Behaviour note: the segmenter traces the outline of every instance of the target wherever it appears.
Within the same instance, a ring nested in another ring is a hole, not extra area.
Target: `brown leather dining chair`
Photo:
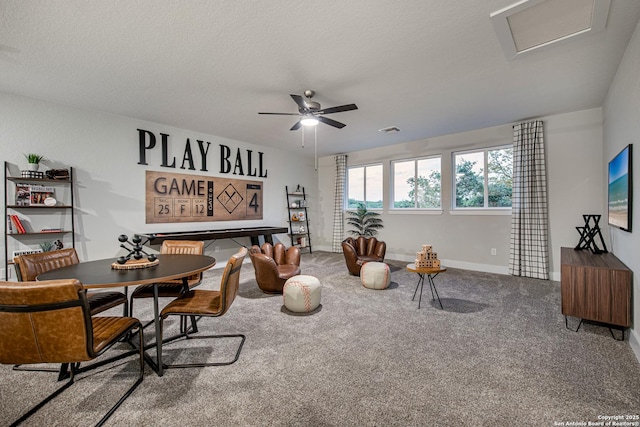
[[[275,246],[267,242],[260,247],[254,244],[249,251],[251,260],[254,267],[256,281],[259,287],[263,292],[273,294],[282,293],[286,280],[301,273],[300,264],[300,251],[298,247],[292,246],[286,249],[283,243],[276,243]]]
[[[234,301],[239,289],[239,281],[242,264],[247,254],[247,249],[243,247],[235,254],[230,257],[223,272],[219,290],[212,290],[200,289],[192,290],[180,296],[165,306],[161,312],[161,330],[164,335],[164,320],[171,315],[186,316],[219,317],[225,315]],[[235,363],[238,359],[246,338],[244,334],[204,335],[189,335],[189,330],[184,330],[184,336],[187,340],[198,339],[242,338],[233,360],[222,362],[206,362],[183,364],[165,364],[165,368],[181,368],[215,366],[229,365]],[[183,342],[185,340],[173,340],[171,344]]]
[[[38,275],[49,271],[55,269],[79,263],[79,259],[75,248],[65,248],[59,250],[18,256],[13,259],[17,267],[18,279],[21,281],[35,281]],[[128,313],[128,301],[126,296],[123,292],[113,291],[95,292],[91,291],[87,295],[92,316],[124,303],[123,313],[125,317]]]
[[[14,262],[18,268],[16,269],[19,282],[31,281],[35,281],[38,275],[55,269],[79,263],[79,259],[75,248],[66,248],[58,250],[18,256],[14,258]],[[87,297],[90,309],[92,315],[98,314],[124,303],[123,315],[127,317],[128,311],[128,301],[127,297],[124,293],[116,291],[94,292],[87,292]],[[34,367],[15,365],[14,370],[21,370],[47,372],[59,372],[60,378],[64,378],[68,368],[64,365],[61,369],[42,367]]]
[[[17,425],[26,420],[50,401],[73,384],[80,363],[93,360],[107,351],[110,347],[135,329],[140,329],[139,352],[140,368],[137,380],[100,421],[97,425],[102,425],[135,389],[142,382],[144,373],[144,342],[141,324],[137,319],[128,317],[91,316],[89,304],[85,290],[80,282],[74,278],[57,280],[33,282],[0,282],[0,351],[0,364],[13,364],[64,363],[70,364],[70,375],[68,381],[18,419],[11,425]]]
[[[187,277],[188,286],[185,290],[182,278],[171,280],[167,282],[158,283],[158,297],[171,297],[175,298],[181,295],[185,292],[200,284],[202,280],[202,273]],[[202,255],[204,251],[204,241],[199,241],[166,240],[161,243],[160,254],[179,254]],[[133,303],[134,299],[147,298],[153,298],[153,284],[144,284],[136,287],[131,295],[130,310],[130,315],[133,315]],[[192,327],[197,333],[197,326],[195,317],[191,317]]]

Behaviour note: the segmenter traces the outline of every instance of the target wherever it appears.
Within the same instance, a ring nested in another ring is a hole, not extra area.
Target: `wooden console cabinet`
[[[573,248],[561,247],[561,287],[562,313],[565,315],[627,328],[631,326],[631,296],[632,276],[631,272],[620,260],[610,253],[595,254],[587,250],[574,250]]]

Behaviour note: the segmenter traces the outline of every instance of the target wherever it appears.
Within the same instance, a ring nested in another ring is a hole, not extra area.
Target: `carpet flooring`
[[[582,425],[602,421],[604,416],[637,416],[640,412],[640,366],[627,341],[615,341],[607,328],[586,323],[578,332],[566,329],[560,306],[560,283],[455,269],[440,274],[435,281],[444,309],[432,300],[429,288],[424,289],[421,308],[412,300],[418,276],[405,270],[406,263],[390,260],[392,285],[383,291],[361,287],[360,278],[348,275],[342,254],[316,252],[302,255],[302,273],[318,277],[322,284],[322,305],[308,315],[290,313],[282,304],[282,296],[264,294],[257,287],[251,263],[242,265],[240,292],[229,312],[221,318],[199,320],[200,333],[242,333],[248,337],[238,361],[230,366],[168,370],[162,378],[147,367],[144,382],[106,423],[112,426],[533,426]],[[133,357],[80,375],[75,384],[25,423],[29,426],[77,426],[94,425],[135,379],[137,362]],[[7,425],[59,385],[53,373],[15,371],[0,365],[0,425]],[[164,348],[166,362],[233,359],[238,339],[178,341]],[[202,288],[218,288],[222,269],[207,271]],[[151,319],[151,301],[138,301],[135,315],[142,319]],[[175,332],[178,326],[175,320],[168,323],[169,330]],[[570,317],[569,326],[575,328],[579,321]],[[115,352],[129,348],[122,342]],[[150,340],[153,326],[144,331]]]

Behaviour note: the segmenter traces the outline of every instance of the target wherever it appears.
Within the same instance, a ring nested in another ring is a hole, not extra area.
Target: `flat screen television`
[[[631,233],[632,205],[632,144],[629,144],[608,163],[608,221],[609,225]]]

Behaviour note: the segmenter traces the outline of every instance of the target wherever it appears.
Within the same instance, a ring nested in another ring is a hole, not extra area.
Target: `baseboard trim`
[[[465,270],[470,270],[491,273],[506,275],[509,275],[508,267],[493,265],[474,263],[454,260],[442,259],[440,263],[446,267],[457,268]]]
[[[494,265],[468,262],[446,259],[441,259],[441,264],[447,267],[483,272],[499,274],[505,275],[509,275],[508,266]],[[384,258],[410,263],[415,260],[408,255],[392,253],[387,252]],[[315,249],[321,251],[332,252],[332,247],[316,246]],[[551,280],[558,281],[560,280],[560,272],[556,273],[551,273]]]
[[[640,362],[640,335],[638,335],[638,332],[634,329],[630,329],[629,339],[629,343],[631,348],[639,362]]]

